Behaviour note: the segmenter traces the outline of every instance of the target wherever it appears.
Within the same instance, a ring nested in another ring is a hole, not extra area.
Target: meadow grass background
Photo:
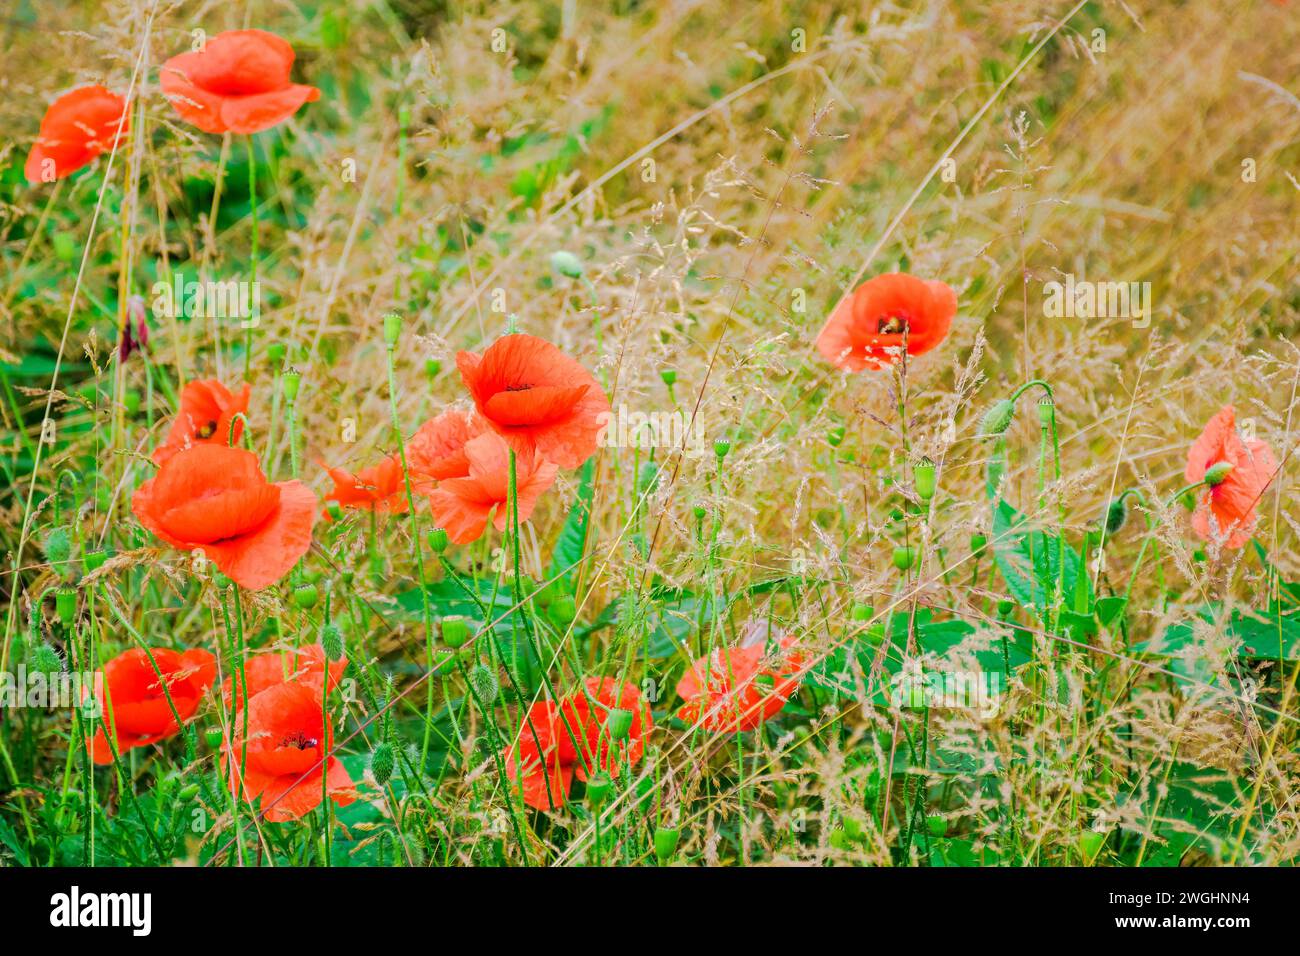
[[[506,805],[479,715],[451,679],[436,688],[442,734],[457,711],[467,732],[332,821],[331,863],[653,863],[656,828],[680,830],[674,862],[956,865],[1291,863],[1300,847],[1295,714],[1297,526],[1292,487],[1300,315],[1300,15],[1276,2],[588,3],[38,3],[7,0],[0,24],[0,252],[5,264],[0,315],[5,647],[34,632],[67,656],[51,601],[33,602],[65,573],[41,560],[57,476],[78,476],[77,547],[116,555],[79,589],[82,623],[104,659],[129,644],[109,602],[155,644],[216,647],[222,627],[213,590],[137,528],[128,506],[184,380],[243,376],[242,331],[218,320],[152,320],[147,355],[113,359],[126,299],[175,274],[251,279],[249,160],[243,145],[183,125],[157,90],[157,66],[205,31],[254,26],[284,35],[299,53],[294,79],[321,87],[322,99],[256,139],[262,317],[250,359],[252,441],[272,479],[292,468],[274,341],[300,375],[298,466],[319,494],[330,487],[316,460],[358,469],[393,449],[382,316],[402,314],[395,402],[406,431],[463,395],[453,356],[517,327],[554,342],[606,381],[614,409],[694,414],[708,440],[702,456],[606,449],[593,470],[589,535],[566,639],[588,663],[628,655],[661,692],[645,791],[621,787],[600,836],[583,800],[527,821],[527,852],[502,820]],[[40,864],[97,862],[235,861],[210,748],[166,744],[86,787],[67,711],[1,714],[0,861]],[[799,633],[818,655],[847,661],[863,636],[853,605],[871,605],[875,622],[966,620],[976,632],[930,667],[980,670],[1011,634],[1037,661],[1014,676],[997,716],[902,708],[852,682],[810,681],[763,733],[717,737],[672,724],[673,686],[689,656],[758,614]],[[992,534],[979,421],[987,406],[1033,378],[1053,386],[1064,477],[1038,487],[1039,422],[1029,394],[1009,435],[1008,501],[1079,549],[1116,493],[1137,486],[1153,504],[1108,541],[1096,595],[1123,595],[1151,520],[1160,522],[1120,624],[1051,635],[1014,598],[989,553],[971,554],[971,534]],[[944,346],[908,364],[903,425],[896,374],[844,375],[819,359],[811,342],[846,287],[895,269],[946,281],[959,293],[958,317]],[[354,612],[347,656],[403,686],[421,676],[425,655],[408,521],[386,520],[378,557],[367,554],[365,529],[305,560]],[[1185,511],[1154,506],[1181,485],[1186,449],[1211,414],[1231,402],[1284,464],[1262,504],[1257,548],[1218,552],[1191,537]],[[25,184],[21,166],[45,105],[58,90],[91,81],[125,92],[136,77],[130,147],[53,188]],[[1151,322],[1045,318],[1042,285],[1065,276],[1152,283]],[[523,532],[524,571],[540,581],[581,483],[566,472]],[[313,634],[322,613],[295,608],[286,585],[248,598],[260,641]],[[281,862],[320,863],[321,819],[243,837]],[[337,715],[348,763],[362,777],[381,705],[364,693]],[[940,489],[923,524],[903,506],[915,459],[940,461]],[[1244,651],[1232,608],[1271,617],[1283,649]],[[459,569],[491,578],[499,535],[453,553]],[[425,684],[396,713],[400,745],[421,743]],[[556,249],[578,256],[591,288],[552,270]],[[919,567],[901,577],[890,554],[904,540],[920,549]],[[1163,655],[1133,649],[1182,626],[1183,642]],[[31,474],[47,401],[58,433]],[[504,698],[491,720],[516,727],[518,707]]]

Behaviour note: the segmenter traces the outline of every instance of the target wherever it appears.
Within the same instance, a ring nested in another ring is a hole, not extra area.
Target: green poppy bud
[[[1015,605],[1013,601],[1005,599],[998,602],[998,612],[1001,617],[1007,617],[1015,610]]]
[[[1128,513],[1125,496],[1121,495],[1110,502],[1107,508],[1104,525],[1107,535],[1113,535],[1120,531],[1126,522]]]
[[[448,647],[457,648],[464,646],[471,636],[471,629],[468,621],[463,617],[443,617],[440,626],[443,641]]]
[[[319,590],[314,584],[304,583],[294,588],[293,595],[294,604],[300,609],[309,610],[315,607],[319,599]]]
[[[392,775],[395,765],[395,758],[392,746],[386,742],[381,742],[372,750],[370,765],[372,774],[377,784],[382,787],[386,785]]]
[[[204,731],[205,740],[209,748],[214,750],[219,747],[222,741],[222,731],[218,728],[209,728]]]
[[[66,527],[55,527],[46,536],[43,549],[47,560],[54,568],[57,573],[63,573],[66,563],[70,559],[72,547],[71,537]]]
[[[338,624],[331,622],[321,628],[321,645],[327,659],[331,661],[338,661],[343,659],[345,650],[342,630]]]
[[[66,586],[61,586],[55,592],[55,602],[57,616],[65,629],[71,629],[75,621],[77,608],[77,594],[74,588]]]
[[[581,278],[584,273],[584,267],[576,255],[565,250],[557,250],[550,256],[550,263],[553,270],[561,275],[574,279]]]
[[[697,505],[692,508],[693,515],[697,521],[701,521],[707,516],[707,511],[703,506]]]
[[[674,369],[665,368],[660,371],[660,376],[665,385],[670,387],[676,383],[677,379],[677,373]]]
[[[56,649],[47,643],[42,643],[36,647],[32,655],[32,668],[34,672],[48,675],[60,673],[63,668],[63,662]]]
[[[425,374],[431,379],[435,378],[441,371],[441,362],[436,359],[427,359],[425,365]]]
[[[936,488],[936,470],[934,462],[928,458],[924,458],[914,466],[913,474],[916,491],[919,497],[924,501],[929,501],[934,495]]]
[[[427,533],[426,538],[428,544],[431,550],[437,554],[441,554],[445,552],[448,546],[449,541],[447,533],[443,528],[434,528]]]
[[[1004,434],[1009,427],[1014,417],[1016,407],[1014,402],[1008,399],[1002,399],[992,405],[985,414],[981,422],[980,434],[986,437],[995,437]]]
[[[895,548],[894,547],[892,559],[894,566],[901,571],[905,571],[911,568],[916,562],[916,554],[915,549],[910,546],[900,546]]]
[[[987,539],[985,535],[981,533],[976,533],[971,535],[970,542],[970,548],[972,553],[977,555],[982,553],[987,543]]]
[[[499,679],[494,669],[480,663],[470,670],[469,677],[469,682],[479,702],[486,707],[491,705],[496,701],[500,691]]]
[[[287,349],[284,343],[280,342],[273,342],[266,346],[265,352],[268,363],[274,366],[278,366],[282,365],[287,354]]]
[[[1233,463],[1226,461],[1220,461],[1211,466],[1206,472],[1203,479],[1205,485],[1209,487],[1215,487],[1223,482],[1228,476],[1233,469]]]

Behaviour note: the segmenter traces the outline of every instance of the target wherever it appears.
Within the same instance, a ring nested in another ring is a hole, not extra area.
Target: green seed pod
[[[466,618],[458,616],[444,617],[440,623],[441,636],[444,643],[449,647],[456,649],[464,646],[471,636],[471,628]]]
[[[985,414],[980,424],[980,434],[986,437],[996,437],[1005,433],[1009,427],[1014,417],[1016,407],[1014,402],[1008,399],[1002,399],[992,405]]]
[[[60,673],[63,669],[63,662],[56,649],[47,643],[40,643],[35,649],[31,657],[33,671],[47,675]]]
[[[726,440],[719,440],[714,443],[715,456],[719,459],[724,459],[731,449],[731,443]]]
[[[83,566],[85,573],[89,574],[103,566],[110,556],[108,552],[104,550],[99,550],[86,553],[83,558]]]
[[[914,466],[913,473],[915,486],[918,496],[924,501],[929,501],[934,495],[936,488],[936,470],[934,462],[927,457],[923,459]]]
[[[191,783],[182,788],[177,795],[178,800],[184,803],[192,801],[198,794],[200,790],[199,784],[195,783]]]
[[[343,659],[345,650],[342,629],[333,621],[323,626],[321,630],[321,645],[327,659],[331,661],[338,661]]]
[[[205,740],[209,748],[214,750],[218,748],[222,742],[222,731],[218,728],[207,728],[204,733]]]
[[[1013,601],[1005,599],[998,602],[998,612],[1001,617],[1007,617],[1015,610],[1015,605]]]
[[[672,859],[676,852],[680,837],[680,831],[677,827],[659,826],[655,831],[653,839],[656,858],[661,865],[666,863]]]
[[[284,343],[280,342],[273,342],[266,346],[265,352],[268,363],[274,366],[278,366],[282,364],[287,354],[287,349]]]
[[[874,609],[872,605],[861,603],[855,603],[851,609],[850,616],[851,620],[861,622],[869,621],[874,614]]]
[[[335,522],[342,520],[343,516],[343,511],[339,501],[331,500],[325,503],[326,512],[331,520]]]
[[[309,610],[315,607],[319,599],[319,590],[314,584],[304,583],[295,587],[293,593],[293,600],[298,609]]]
[[[1038,402],[1038,411],[1040,422],[1044,428],[1049,428],[1053,425],[1055,417],[1055,405],[1053,399],[1045,396]]]
[[[455,674],[457,657],[455,649],[437,648],[434,653],[433,675],[440,677],[447,677]]]
[[[584,273],[584,267],[576,255],[565,250],[558,250],[550,256],[550,263],[553,270],[561,275],[574,279],[581,278]]]
[[[299,393],[301,381],[300,373],[295,369],[289,369],[284,372],[282,378],[282,388],[284,396],[287,402],[291,404],[295,401]]]
[[[436,359],[428,359],[425,363],[425,374],[431,379],[435,378],[441,371],[441,362]]]
[[[572,623],[576,616],[576,603],[573,597],[568,595],[561,595],[555,599],[547,610],[547,618],[559,629],[565,629]]]
[[[55,598],[56,612],[62,626],[67,630],[71,629],[76,619],[77,603],[77,592],[73,587],[61,586],[55,590]]]
[[[701,521],[707,516],[707,511],[703,506],[697,505],[693,507],[693,515],[697,521]]]
[[[444,529],[438,528],[434,528],[427,533],[426,538],[428,544],[431,550],[437,554],[441,554],[445,552],[448,546],[449,541],[447,533]]]
[[[350,569],[345,569],[340,572],[340,578],[343,583],[349,585],[355,580],[355,572]]]
[[[607,800],[612,789],[612,781],[608,773],[601,771],[597,771],[590,775],[586,785],[586,792],[587,800],[593,808],[598,810]]]
[[[839,447],[846,436],[847,430],[845,426],[841,425],[830,429],[827,433],[827,442],[833,447]]]
[[[1105,517],[1105,528],[1107,535],[1113,535],[1120,531],[1126,522],[1128,515],[1125,497],[1121,495],[1109,503]]]
[[[911,568],[916,562],[916,556],[915,549],[910,546],[900,546],[894,548],[892,559],[893,564],[898,570],[905,571]]]
[[[1233,463],[1226,461],[1220,461],[1211,466],[1206,472],[1203,479],[1205,485],[1209,487],[1215,487],[1222,483],[1228,476],[1233,469]]]
[[[606,721],[606,725],[611,739],[617,743],[628,739],[635,715],[631,711],[624,709],[612,709],[609,714]]]
[[[469,681],[474,690],[476,696],[483,706],[489,706],[496,701],[500,691],[499,679],[495,671],[487,666],[480,663],[471,670],[469,676]]]
[[[982,553],[985,548],[987,543],[987,539],[985,535],[981,533],[973,533],[970,538],[970,547],[972,554],[978,555]]]
[[[397,312],[389,312],[384,315],[383,320],[383,332],[385,344],[390,348],[394,347],[400,339],[402,327],[402,318]]]
[[[370,765],[372,773],[377,784],[382,787],[386,785],[392,775],[395,765],[395,757],[392,745],[386,742],[381,742],[372,750]]]
[[[665,368],[660,370],[660,376],[665,385],[670,387],[676,383],[677,379],[677,373],[674,369]]]

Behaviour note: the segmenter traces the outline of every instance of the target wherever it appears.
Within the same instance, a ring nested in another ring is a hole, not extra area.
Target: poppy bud
[[[592,807],[597,810],[606,802],[612,787],[611,777],[603,771],[597,771],[589,777],[586,786],[586,792],[587,798]]]
[[[1215,487],[1223,482],[1227,477],[1234,467],[1232,463],[1227,461],[1220,461],[1211,466],[1206,472],[1203,480],[1205,485],[1209,487]]]
[[[632,712],[625,709],[617,708],[610,711],[606,723],[610,737],[614,741],[618,742],[628,739],[634,716]]]
[[[64,564],[70,559],[72,544],[70,536],[66,528],[56,527],[49,532],[45,539],[44,546],[44,552],[48,562],[55,567],[56,572],[62,573]]]
[[[488,706],[495,702],[499,694],[500,688],[499,680],[494,670],[480,663],[471,670],[469,676],[469,682],[473,688],[478,699],[484,707]]]
[[[452,648],[461,648],[470,637],[471,630],[467,620],[462,617],[444,617],[441,622],[440,626],[443,643]]]
[[[874,613],[874,609],[871,605],[863,603],[855,603],[851,609],[850,616],[852,620],[861,622],[870,620]]]
[[[446,648],[439,648],[434,651],[433,675],[441,677],[451,676],[455,672],[456,654],[454,650]]]
[[[661,865],[671,860],[674,855],[680,839],[680,830],[674,827],[661,826],[656,828],[653,839],[656,858]]]
[[[222,733],[219,728],[213,727],[205,730],[204,734],[204,738],[209,748],[214,749],[218,747],[222,741]]]
[[[428,544],[430,548],[434,553],[441,554],[445,551],[448,545],[448,536],[446,530],[439,528],[435,528],[428,532],[426,538]]]
[[[1013,420],[1015,412],[1015,403],[1008,399],[1002,399],[992,405],[985,414],[981,422],[980,429],[981,435],[988,437],[996,437],[1005,433]]]
[[[344,584],[351,584],[355,577],[355,572],[350,569],[345,569],[340,572],[340,578]]]
[[[892,559],[894,566],[901,571],[905,571],[911,568],[915,563],[916,558],[915,551],[911,546],[899,546],[894,549]]]
[[[435,378],[441,371],[441,362],[436,359],[427,359],[425,365],[425,371],[427,376],[431,379]]]
[[[344,658],[344,639],[342,630],[337,623],[330,622],[321,629],[321,645],[326,658],[331,661],[338,661]]]
[[[918,496],[924,501],[928,501],[933,497],[936,487],[936,473],[934,461],[926,457],[914,466],[913,473],[915,486]]]
[[[304,610],[309,610],[317,605],[319,597],[319,589],[313,584],[306,583],[296,586],[293,592],[293,601],[298,608]]]
[[[1108,535],[1116,534],[1125,524],[1128,516],[1126,498],[1122,495],[1109,503],[1105,517],[1105,530]]]
[[[195,783],[191,783],[182,788],[177,795],[178,799],[185,804],[191,801],[198,795],[200,788],[199,784]]]
[[[845,426],[839,425],[829,430],[826,437],[829,444],[833,447],[838,447],[842,442],[846,435],[847,431]]]
[[[985,535],[981,533],[973,533],[970,539],[970,547],[972,554],[978,554],[982,553],[987,543],[987,539]]]
[[[558,628],[566,628],[576,618],[576,603],[573,597],[566,595],[562,595],[554,600],[547,610],[547,615],[550,621]]]
[[[660,371],[660,377],[666,386],[671,387],[677,380],[677,372],[672,369],[665,368]]]
[[[395,764],[395,759],[392,745],[386,742],[381,742],[374,749],[371,756],[371,771],[377,784],[381,786],[386,785],[392,775]]]
[[[1001,617],[1007,617],[1012,613],[1015,607],[1014,602],[1008,599],[999,601],[998,608],[998,612]]]
[[[34,672],[48,675],[60,673],[63,668],[63,662],[55,648],[47,643],[42,643],[36,647],[32,655],[32,668]]]
[[[698,520],[702,521],[707,516],[707,511],[703,506],[697,505],[692,508],[694,517]]]
[[[76,589],[63,585],[55,591],[55,602],[57,616],[65,629],[71,629],[76,617],[77,601]]]
[[[400,315],[395,312],[389,312],[383,316],[383,328],[384,340],[387,346],[391,348],[396,345],[400,338],[402,325],[402,320]]]
[[[730,442],[725,440],[719,440],[714,443],[715,456],[720,459],[724,458],[729,452],[731,448]]]
[[[583,277],[584,271],[582,263],[575,255],[565,250],[558,250],[551,255],[550,262],[553,269],[558,273],[569,278],[577,279]]]
[[[274,366],[282,365],[288,350],[283,342],[273,342],[266,346],[266,356],[269,363]]]

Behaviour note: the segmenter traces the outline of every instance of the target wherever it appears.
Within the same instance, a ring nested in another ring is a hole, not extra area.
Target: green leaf
[[[1271,604],[1265,613],[1236,608],[1226,615],[1222,604],[1208,603],[1197,606],[1188,620],[1170,626],[1160,635],[1134,646],[1134,650],[1175,658],[1197,643],[1196,621],[1203,621],[1216,628],[1222,627],[1230,638],[1241,641],[1238,656],[1245,660],[1276,659],[1300,660],[1300,613],[1284,610],[1278,603]]]
[[[1080,555],[1057,535],[1033,528],[1026,518],[1006,501],[999,500],[994,511],[992,544],[996,563],[1015,601],[1044,619],[1052,608],[1064,602],[1068,596],[1075,595],[1076,608],[1084,597],[1084,607],[1091,606],[1091,586],[1087,579]]]
[[[574,579],[585,554],[591,507],[594,496],[594,467],[595,457],[588,459],[581,468],[577,493],[552,552],[546,579],[561,582],[567,590],[572,591]]]

